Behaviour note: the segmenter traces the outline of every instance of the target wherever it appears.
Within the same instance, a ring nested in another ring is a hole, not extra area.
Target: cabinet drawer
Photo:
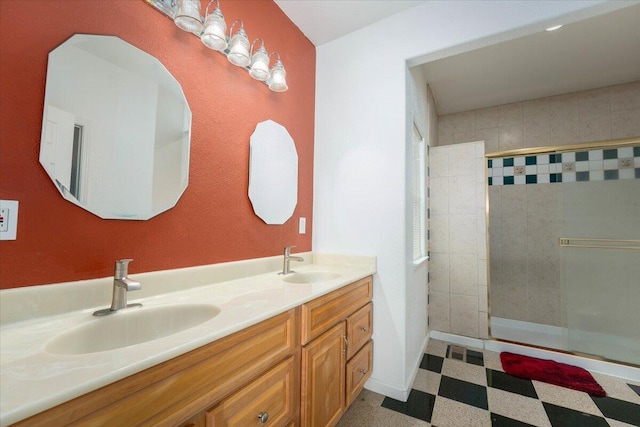
[[[347,363],[346,370],[346,406],[348,407],[362,390],[366,381],[371,376],[372,362],[372,341],[370,341]]]
[[[302,305],[301,331],[302,343],[304,345],[327,330],[340,321],[343,321],[348,316],[370,301],[372,297],[372,277],[370,276]]]
[[[207,413],[207,427],[240,427],[263,426],[284,427],[290,423],[295,413],[297,393],[294,386],[295,382],[295,364],[292,356],[225,400],[215,408]]]
[[[372,335],[372,303],[369,303],[347,318],[347,339],[348,343],[347,352],[347,359],[351,359],[362,347],[365,343],[369,341]]]

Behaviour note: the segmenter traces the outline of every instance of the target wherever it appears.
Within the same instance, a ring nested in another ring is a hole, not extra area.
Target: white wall
[[[559,15],[573,13],[571,19],[583,18],[621,7],[623,3],[596,1],[533,1],[521,2],[483,1],[430,1],[317,48],[313,247],[313,251],[373,255],[378,256],[378,273],[374,279],[374,370],[366,388],[400,399],[406,399],[410,385],[410,372],[415,368],[406,364],[415,357],[407,353],[417,345],[406,341],[415,339],[413,317],[407,310],[413,279],[406,276],[410,254],[407,250],[406,173],[406,61],[463,44],[466,49],[495,43],[545,29]]]
[[[426,260],[417,265],[413,264],[413,202],[412,198],[413,188],[413,126],[416,126],[425,141],[429,141],[430,129],[428,97],[426,81],[420,68],[415,67],[406,71],[406,110],[405,127],[406,137],[405,160],[406,167],[405,186],[405,237],[405,248],[406,292],[405,309],[406,323],[413,326],[405,328],[406,340],[404,383],[411,384],[417,372],[424,350],[428,333],[427,326],[427,282],[428,264]],[[428,176],[425,177],[425,189],[429,187]],[[428,154],[425,160],[425,172],[428,165]],[[425,241],[427,237],[425,229]]]

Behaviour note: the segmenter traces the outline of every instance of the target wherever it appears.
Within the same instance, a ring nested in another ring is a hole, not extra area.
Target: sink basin
[[[331,280],[336,278],[341,275],[338,273],[327,271],[313,271],[311,272],[296,272],[289,275],[284,276],[282,280],[286,282],[302,284],[319,282]]]
[[[214,305],[200,304],[178,304],[169,306],[153,307],[129,308],[104,317],[93,318],[86,324],[75,328],[56,337],[46,345],[45,350],[51,353],[60,354],[83,354],[99,352],[126,347],[157,339],[180,332],[210,320],[220,313],[220,309]]]

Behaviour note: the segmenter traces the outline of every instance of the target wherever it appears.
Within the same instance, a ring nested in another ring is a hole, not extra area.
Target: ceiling
[[[517,39],[441,59],[422,65],[424,75],[433,92],[437,110],[440,115],[596,88],[640,80],[640,4],[567,25],[555,31],[544,31]]]
[[[385,18],[422,3],[427,0],[395,0],[389,1],[373,0],[276,0],[274,1],[315,46],[320,46]]]
[[[441,59],[421,65],[435,98],[437,109],[440,115],[623,83],[640,79],[640,4],[570,24],[552,32],[543,32]],[[316,47],[421,3],[426,0],[405,1],[355,0],[274,0]]]

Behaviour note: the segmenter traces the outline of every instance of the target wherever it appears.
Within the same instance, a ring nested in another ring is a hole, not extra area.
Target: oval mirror
[[[293,215],[297,202],[298,180],[298,158],[296,148],[293,140],[285,127],[271,120],[267,120],[258,124],[250,139],[250,162],[249,195],[255,214],[268,224],[283,224]]]
[[[174,206],[188,185],[191,113],[180,84],[156,58],[114,36],[81,35],[77,33],[49,54],[40,153],[40,162],[64,198],[104,219],[148,219]]]

